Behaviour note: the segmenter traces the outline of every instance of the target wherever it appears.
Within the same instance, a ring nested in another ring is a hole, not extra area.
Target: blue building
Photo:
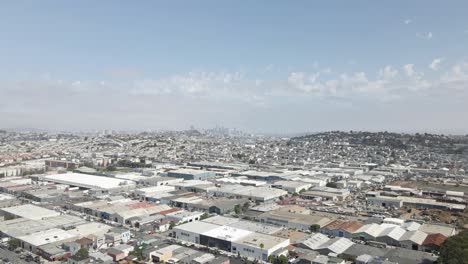
[[[207,180],[215,177],[217,173],[210,171],[199,170],[191,169],[180,169],[176,170],[167,172],[167,176],[171,177],[182,178],[186,180]]]

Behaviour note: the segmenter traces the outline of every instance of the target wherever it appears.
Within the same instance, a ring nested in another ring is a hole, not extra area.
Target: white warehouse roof
[[[123,185],[134,185],[136,182],[126,180],[109,177],[92,175],[77,173],[65,173],[67,174],[62,174],[48,175],[44,177],[45,180],[53,182],[75,186],[86,188],[92,188],[109,189],[121,187]]]
[[[15,216],[33,220],[40,220],[44,218],[52,217],[61,215],[60,214],[60,213],[52,210],[37,206],[30,204],[24,204],[26,205],[21,205],[12,207],[4,208],[0,209],[0,210],[8,213]]]

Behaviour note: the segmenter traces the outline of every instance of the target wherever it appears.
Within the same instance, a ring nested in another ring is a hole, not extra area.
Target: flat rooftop
[[[12,207],[4,208],[0,209],[0,211],[3,211],[18,217],[20,217],[33,220],[40,220],[44,218],[52,217],[61,215],[60,214],[60,213],[55,211],[44,208],[30,204],[24,204],[26,205],[21,205]]]
[[[55,229],[51,229],[34,233],[33,234],[19,237],[19,239],[24,241],[34,246],[39,246],[52,243],[66,240],[74,238],[76,236],[67,231],[60,229],[59,229],[53,228]]]
[[[195,222],[191,222],[174,227],[174,229],[178,230],[191,232],[200,234],[220,227],[219,225],[214,224],[201,221],[193,221]]]
[[[214,224],[221,225],[230,225],[236,223],[240,221],[239,218],[228,217],[219,215],[211,217],[202,220],[201,221]]]
[[[48,175],[44,177],[45,180],[53,182],[86,188],[90,188],[109,189],[116,188],[120,187],[124,185],[135,185],[135,182],[127,180],[119,179],[108,177],[92,175],[77,173],[65,173],[67,174],[62,174]]]
[[[235,241],[247,236],[248,235],[252,234],[252,232],[250,231],[245,230],[227,226],[220,226],[216,228],[215,228],[203,233],[203,235],[228,241]]]
[[[267,250],[272,248],[283,242],[288,241],[288,245],[289,243],[289,239],[287,238],[278,237],[265,234],[256,233],[252,233],[235,241],[237,243],[248,245],[253,247],[262,248],[260,245],[263,244],[263,249]]]

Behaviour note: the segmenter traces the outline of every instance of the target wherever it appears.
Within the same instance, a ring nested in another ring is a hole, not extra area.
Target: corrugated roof
[[[425,245],[432,245],[441,246],[443,242],[447,239],[447,237],[439,233],[435,234],[432,234],[428,235],[422,244]]]

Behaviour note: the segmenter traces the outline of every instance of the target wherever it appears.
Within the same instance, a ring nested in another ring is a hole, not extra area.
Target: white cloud
[[[411,19],[407,19],[402,22],[405,22],[403,23],[407,25],[413,22],[412,21]]]
[[[410,77],[414,76],[415,71],[414,70],[414,64],[407,64],[403,66],[403,68],[407,76]]]
[[[301,71],[275,74],[275,77],[253,76],[239,72],[191,72],[158,78],[149,78],[123,82],[119,80],[99,79],[95,81],[80,79],[80,86],[76,87],[73,80],[65,80],[52,76],[48,79],[8,80],[0,80],[0,96],[3,100],[0,106],[0,120],[8,120],[7,124],[26,123],[41,126],[47,123],[51,126],[57,125],[50,117],[74,121],[69,123],[59,123],[65,127],[91,127],[120,126],[124,123],[136,128],[161,124],[170,128],[182,124],[192,124],[193,120],[203,120],[203,124],[209,126],[216,120],[224,120],[228,124],[233,121],[250,122],[252,128],[265,124],[275,127],[280,120],[293,126],[298,124],[289,117],[302,113],[306,119],[314,112],[323,111],[331,112],[336,111],[337,115],[346,115],[345,121],[352,120],[356,113],[344,112],[336,105],[347,105],[350,111],[363,110],[358,112],[359,118],[368,119],[374,112],[376,120],[382,119],[379,106],[387,105],[392,113],[396,108],[408,107],[400,113],[410,112],[410,107],[415,108],[425,115],[437,113],[442,108],[460,109],[465,112],[456,112],[460,116],[467,112],[465,103],[468,99],[468,62],[461,62],[446,69],[441,67],[436,71],[410,63],[402,65],[387,65],[377,70],[326,73],[328,69],[318,69],[311,72]],[[435,102],[439,107],[431,112]],[[269,122],[270,118],[273,114],[276,120]],[[359,125],[370,124],[367,120]],[[435,121],[444,121],[446,116]],[[243,120],[249,115],[248,121]]]
[[[398,70],[397,70],[391,67],[393,66],[388,65],[381,69],[379,71],[379,77],[383,79],[384,80],[389,80],[395,78],[398,74]]]
[[[464,62],[454,65],[451,69],[451,70],[443,75],[442,80],[445,82],[457,82],[457,83],[461,82],[465,85],[468,85],[468,63]]]
[[[435,71],[437,71],[438,70],[441,63],[444,59],[442,58],[438,58],[434,59],[429,65],[429,68]]]
[[[433,33],[431,32],[423,33],[419,32],[415,34],[417,35],[416,36],[419,38],[425,39],[427,40],[431,40],[433,37]]]
[[[306,75],[306,73],[302,72],[291,72],[288,77],[288,82],[293,88],[306,93],[319,92],[320,90],[320,86],[316,82],[317,79],[320,74],[318,73],[314,73],[310,75]]]

